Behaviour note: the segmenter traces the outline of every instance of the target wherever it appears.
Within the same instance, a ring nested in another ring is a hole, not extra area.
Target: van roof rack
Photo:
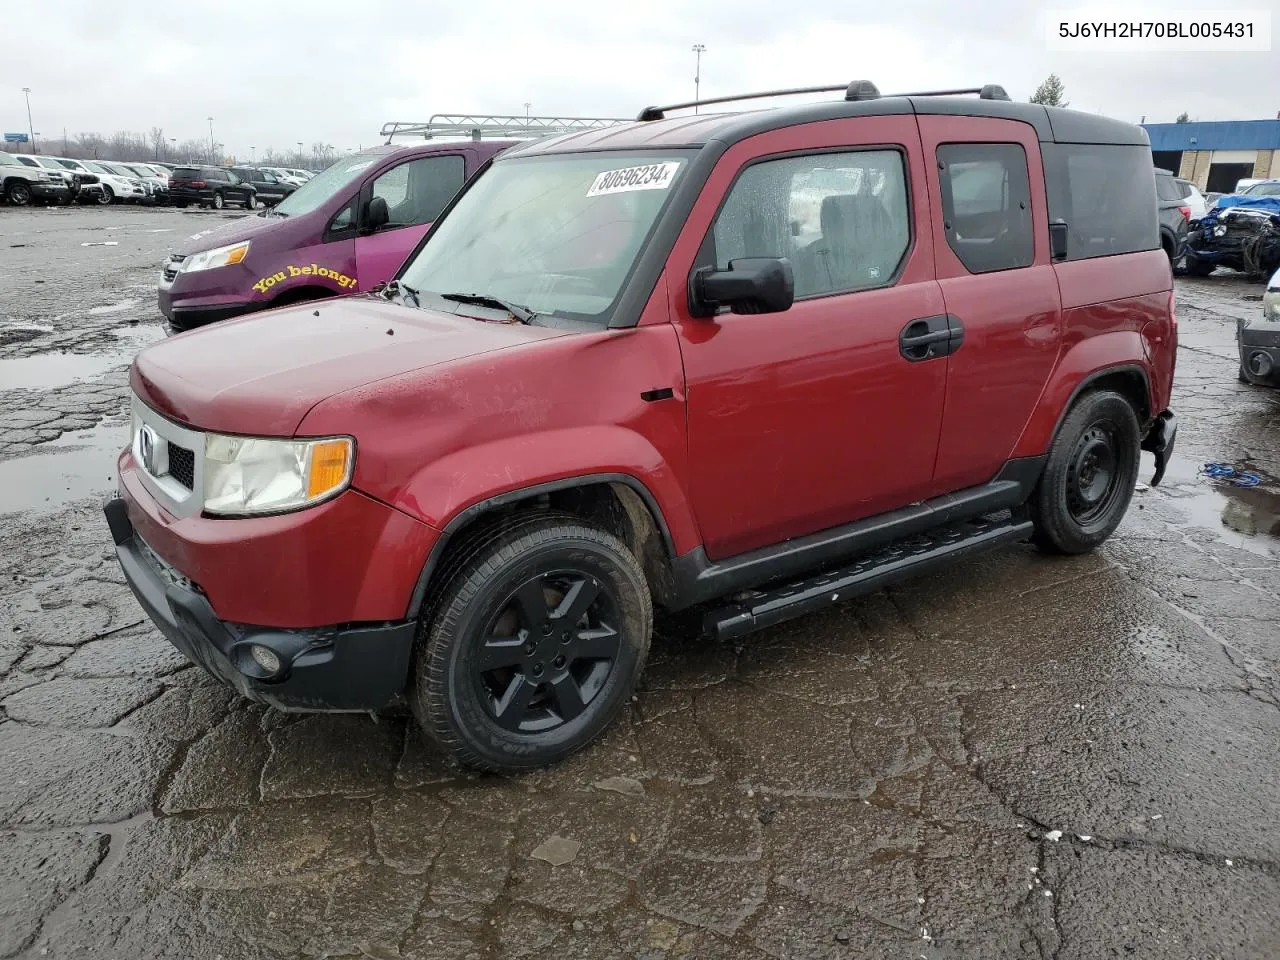
[[[387,122],[381,127],[380,136],[386,137],[386,143],[390,144],[395,136],[412,136],[430,139],[441,137],[463,137],[478,141],[484,137],[530,138],[607,127],[632,121],[619,118],[525,116],[484,115],[474,114],[440,114],[431,115],[427,122]]]
[[[667,111],[715,104],[784,96],[833,92],[844,92],[846,101],[858,101],[878,99],[882,96],[875,84],[868,80],[856,80],[846,84],[784,89],[698,100],[662,106],[645,107],[637,117],[639,121],[663,120]],[[966,95],[977,94],[980,99],[1009,101],[1011,99],[1001,85],[989,84],[981,87],[911,92],[888,95],[898,97],[916,97]]]

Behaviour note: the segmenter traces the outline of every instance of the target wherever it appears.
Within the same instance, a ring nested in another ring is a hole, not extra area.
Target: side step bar
[[[837,602],[874,591],[890,583],[920,574],[963,557],[1026,538],[1032,533],[1032,522],[1004,516],[997,518],[982,518],[948,525],[923,534],[897,540],[844,566],[754,593],[745,601],[709,612],[704,619],[704,630],[715,639],[728,640],[812,612]]]

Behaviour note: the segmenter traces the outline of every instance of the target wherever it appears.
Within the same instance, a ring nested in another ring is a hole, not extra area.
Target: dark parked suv
[[[1191,210],[1182,188],[1171,171],[1155,168],[1156,189],[1160,228],[1161,246],[1172,264],[1176,264],[1185,254]]]
[[[274,205],[294,192],[297,188],[294,184],[290,184],[281,180],[274,174],[268,171],[256,168],[246,167],[232,167],[231,172],[241,180],[252,185],[255,189],[258,201],[268,205]]]
[[[246,209],[253,209],[257,203],[257,192],[254,186],[226,168],[203,166],[177,166],[170,177],[169,196],[172,205],[183,208],[193,203],[200,206],[221,209],[228,204],[241,204]]]

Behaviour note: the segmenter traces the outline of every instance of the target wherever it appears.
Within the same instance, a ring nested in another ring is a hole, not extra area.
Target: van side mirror
[[[1064,221],[1058,220],[1049,223],[1049,233],[1051,252],[1051,260],[1055,262],[1065,260],[1068,254],[1068,224]]]
[[[743,258],[730,261],[726,270],[705,267],[695,271],[690,280],[689,298],[690,310],[696,316],[713,316],[719,307],[726,306],[735,314],[757,314],[783,312],[789,309],[794,301],[794,277],[791,262],[785,258]]]
[[[385,198],[376,195],[368,203],[364,211],[364,215],[361,219],[361,232],[367,234],[375,232],[390,222],[389,208]]]

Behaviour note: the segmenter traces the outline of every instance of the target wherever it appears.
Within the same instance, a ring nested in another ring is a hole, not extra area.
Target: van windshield
[[[297,216],[312,212],[324,204],[336,193],[344,188],[380,159],[385,154],[357,154],[338,161],[294,191],[273,208],[274,213]]]
[[[495,163],[461,198],[401,274],[402,282],[424,294],[470,294],[506,300],[535,312],[589,320],[601,318],[611,310],[637,258],[686,165],[688,151],[623,155],[610,153],[553,155],[505,160]]]

